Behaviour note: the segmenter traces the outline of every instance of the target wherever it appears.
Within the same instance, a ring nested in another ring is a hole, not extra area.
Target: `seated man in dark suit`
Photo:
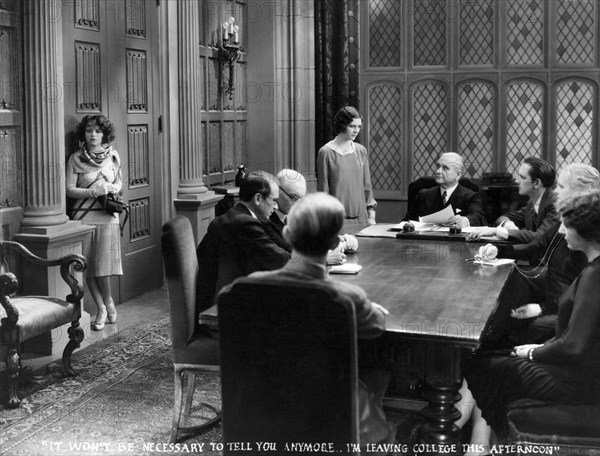
[[[524,195],[530,197],[527,205],[517,211],[513,211],[496,219],[497,228],[484,228],[470,235],[471,239],[478,239],[482,236],[496,236],[501,239],[521,244],[528,243],[544,235],[558,220],[558,215],[554,206],[556,197],[552,189],[555,182],[555,171],[549,163],[539,158],[533,157],[525,158],[518,171],[519,179],[519,195]]]
[[[290,253],[276,244],[264,229],[263,222],[267,221],[277,204],[279,189],[275,181],[270,182],[261,174],[251,173],[240,183],[239,202],[231,209],[211,222],[205,235],[197,249],[197,254],[200,267],[197,282],[197,301],[204,303],[212,303],[217,292],[224,286],[236,279],[256,271],[277,269],[285,265],[290,258]]]
[[[329,289],[338,296],[345,296],[353,302],[356,315],[357,338],[362,339],[372,339],[382,334],[385,328],[385,317],[389,312],[379,305],[370,301],[363,289],[353,284],[332,280],[327,272],[326,263],[327,252],[338,244],[340,231],[344,222],[344,207],[335,197],[322,192],[312,193],[301,199],[291,208],[288,222],[284,228],[284,236],[292,246],[294,251],[294,259],[281,269],[274,271],[257,272],[251,275],[255,278],[280,279],[316,283]],[[387,423],[381,402],[389,381],[389,373],[375,369],[370,370],[359,370],[359,392],[358,396],[361,446],[371,443],[394,442],[395,427]]]
[[[497,256],[534,261],[541,264],[531,270],[517,267],[512,271],[499,299],[499,304],[484,334],[484,342],[487,347],[501,348],[523,343],[538,343],[553,336],[559,298],[587,264],[587,258],[581,251],[569,250],[563,234],[559,232],[561,223],[558,219],[542,236],[527,244],[488,244],[480,248],[479,254],[485,259],[492,259]],[[569,164],[563,168],[558,178],[556,191],[559,201],[574,195],[600,190],[600,173],[593,167],[583,164]]]
[[[292,206],[301,198],[306,194],[306,182],[301,173],[291,169],[283,169],[278,173],[276,177],[280,192],[279,193],[278,206],[271,215],[267,224],[267,230],[272,236],[275,242],[280,246],[291,252],[292,248],[290,244],[284,238],[282,232],[287,220],[287,216]]]
[[[278,202],[278,207],[274,210],[265,226],[266,231],[273,239],[276,244],[290,252],[292,251],[292,246],[283,238],[283,229],[286,224],[288,214],[294,204],[306,194],[306,181],[302,174],[295,170],[289,169],[283,169],[278,173],[276,177],[280,192]],[[340,236],[340,242],[336,248],[329,251],[327,258],[327,264],[341,264],[345,259],[345,252],[352,252],[357,250],[358,246],[358,240],[353,236],[348,234],[344,234]]]
[[[447,220],[446,224],[456,224],[461,227],[486,225],[479,194],[460,185],[459,181],[464,169],[462,157],[458,154],[453,152],[447,152],[440,156],[434,176],[437,186],[419,191],[406,217],[410,220],[419,220],[420,216],[430,215],[441,210],[451,204],[455,214]]]

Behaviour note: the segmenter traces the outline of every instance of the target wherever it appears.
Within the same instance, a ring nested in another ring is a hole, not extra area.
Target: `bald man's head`
[[[306,182],[304,177],[297,171],[290,169],[282,169],[277,175],[277,180],[281,191],[280,192],[278,208],[282,213],[287,214],[295,202],[306,194]]]

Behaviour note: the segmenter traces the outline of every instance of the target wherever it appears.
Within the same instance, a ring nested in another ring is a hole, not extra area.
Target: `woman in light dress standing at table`
[[[374,198],[371,182],[367,150],[363,145],[354,142],[362,127],[362,119],[358,111],[354,107],[348,106],[339,110],[334,117],[334,130],[336,137],[322,147],[319,151],[317,161],[317,168],[318,178],[317,189],[335,196],[344,206],[346,219],[342,231],[348,233],[356,233],[370,224],[375,224],[375,208],[377,204]]]
[[[97,315],[91,326],[91,330],[100,331],[104,328],[107,318],[109,323],[116,323],[117,317],[116,307],[111,293],[110,278],[114,275],[122,275],[119,219],[117,214],[108,214],[97,198],[119,193],[122,187],[120,160],[118,153],[109,143],[115,139],[115,130],[113,124],[103,115],[85,116],[77,128],[78,137],[82,145],[81,149],[70,156],[66,168],[66,195],[74,200],[69,215],[74,220],[80,220],[83,224],[95,226],[93,238],[85,255],[88,261],[86,272],[86,281],[91,295],[97,307]]]

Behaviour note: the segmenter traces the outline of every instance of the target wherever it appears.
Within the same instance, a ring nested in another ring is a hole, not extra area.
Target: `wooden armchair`
[[[60,266],[61,275],[72,291],[64,300],[48,296],[12,296],[18,291],[18,280],[12,272],[4,272],[0,274],[0,345],[6,346],[6,372],[8,387],[8,407],[14,408],[19,406],[20,400],[17,395],[18,384],[21,378],[30,374],[31,369],[22,367],[20,356],[20,344],[31,338],[71,322],[68,330],[69,340],[63,352],[62,359],[67,375],[74,376],[76,374],[71,365],[71,353],[79,347],[85,333],[78,323],[82,312],[83,289],[73,274],[72,269],[81,272],[88,266],[84,256],[76,254],[70,254],[57,259],[49,260],[36,256],[19,243],[11,241],[0,241],[0,265],[7,265],[8,253],[17,253],[23,260],[23,264],[30,263],[47,267]]]

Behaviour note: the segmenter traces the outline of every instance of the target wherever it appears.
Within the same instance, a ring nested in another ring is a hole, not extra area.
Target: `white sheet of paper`
[[[389,224],[381,224],[377,223],[379,224],[369,226],[360,231],[356,236],[363,237],[383,237],[396,238],[396,231],[401,230],[401,229],[394,228],[399,225]],[[390,231],[393,229],[395,231]]]
[[[420,222],[438,224],[446,223],[449,219],[455,215],[453,210],[452,205],[448,205],[448,206],[441,210],[432,214],[418,218]]]
[[[355,274],[359,272],[362,268],[363,267],[357,264],[347,263],[347,264],[332,266],[329,272],[332,274]]]
[[[487,261],[475,260],[474,262],[475,264],[479,264],[487,266],[496,266],[515,263],[514,262],[516,261],[513,259],[504,258],[500,259],[496,258],[497,259]]]

